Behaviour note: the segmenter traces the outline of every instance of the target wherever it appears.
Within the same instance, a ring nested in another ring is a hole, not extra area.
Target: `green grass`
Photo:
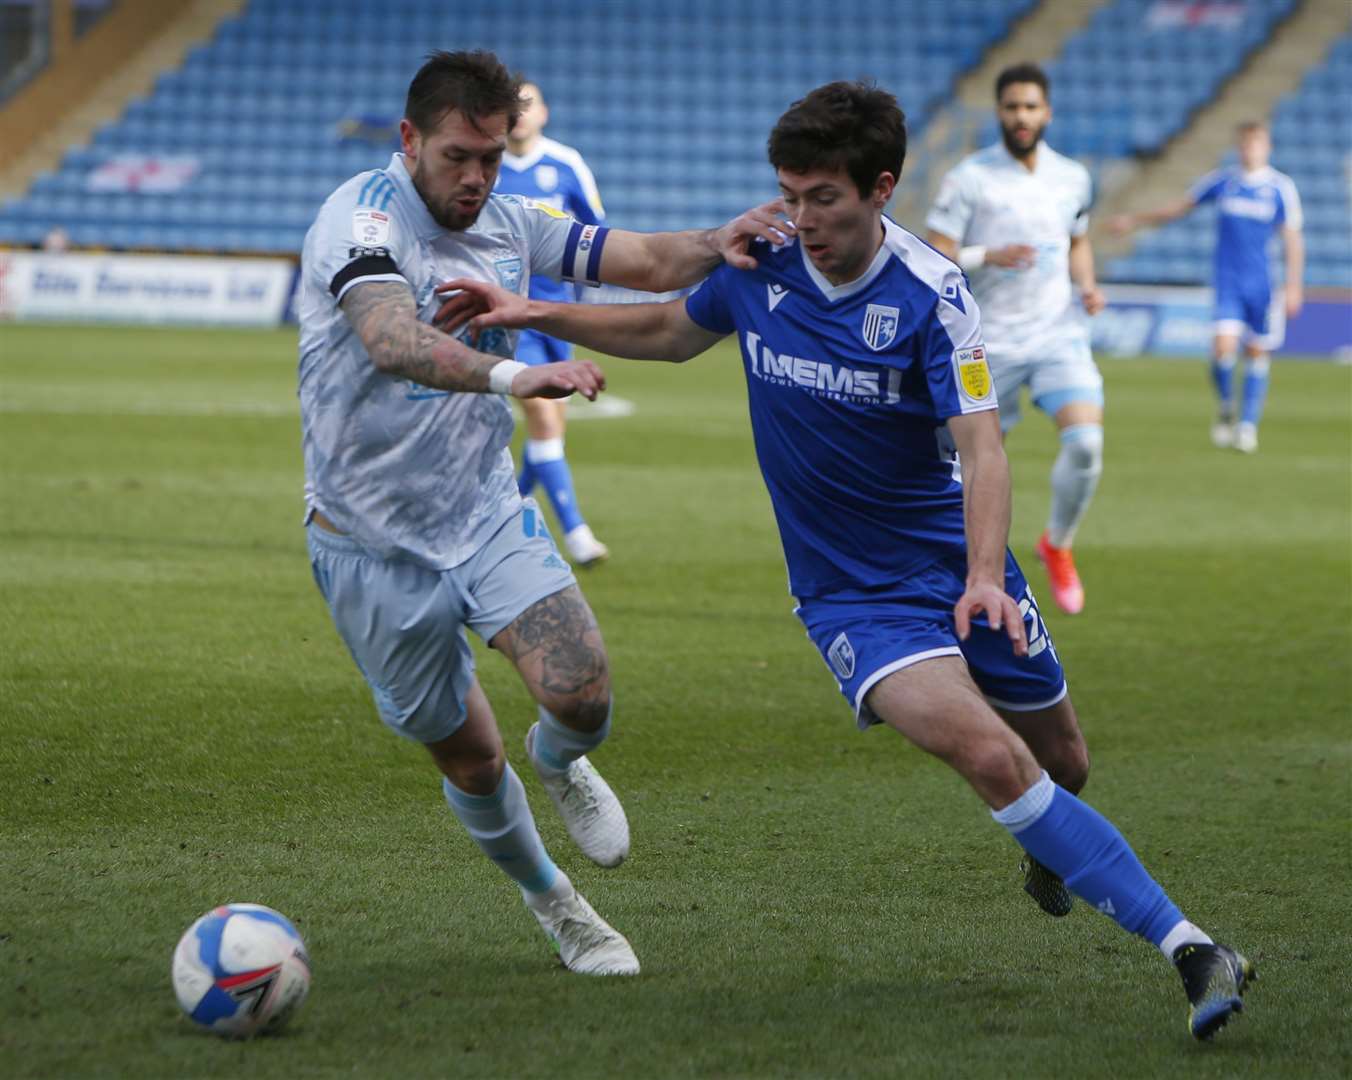
[[[1077,548],[1090,606],[1078,620],[1049,615],[1095,761],[1087,797],[1115,820],[1189,916],[1255,957],[1262,972],[1246,1015],[1211,1046],[1192,1042],[1177,977],[1157,954],[1082,905],[1061,922],[1043,917],[1020,891],[1016,848],[954,775],[883,730],[862,735],[792,613],[771,514],[755,468],[735,354],[725,347],[684,368],[611,363],[611,390],[638,403],[632,418],[574,423],[568,441],[583,501],[614,560],[583,580],[612,652],[617,730],[597,761],[625,801],[635,835],[631,860],[611,873],[586,866],[529,777],[546,843],[596,906],[632,939],[645,968],[636,981],[591,981],[560,972],[515,892],[453,823],[425,754],[384,731],[311,581],[302,539],[293,334],[3,327],[0,348],[0,1075],[29,1077],[628,1076],[1335,1076],[1349,1069],[1352,737],[1348,368],[1280,362],[1258,456],[1217,453],[1205,441],[1210,404],[1199,364],[1105,360],[1110,405],[1106,474]],[[227,900],[263,901],[291,915],[306,937],[316,966],[312,996],[293,1031],[237,1045],[199,1034],[178,1014],[167,977],[172,944],[197,913]],[[1037,588],[1043,578],[1029,551],[1043,521],[1054,438],[1036,414],[1009,441],[1016,485],[1014,545]],[[506,664],[481,650],[481,674],[515,759],[532,711]]]

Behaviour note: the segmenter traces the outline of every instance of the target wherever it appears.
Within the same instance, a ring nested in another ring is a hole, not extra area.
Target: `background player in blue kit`
[[[1212,428],[1212,443],[1250,453],[1257,451],[1257,431],[1267,394],[1271,350],[1282,344],[1286,319],[1296,317],[1303,304],[1304,249],[1300,198],[1291,178],[1269,166],[1271,140],[1267,125],[1253,120],[1237,128],[1239,164],[1214,171],[1198,180],[1182,199],[1152,211],[1118,215],[1109,222],[1109,229],[1120,236],[1138,227],[1163,224],[1189,214],[1198,204],[1217,203],[1218,227],[1214,258],[1215,316],[1211,373],[1218,400],[1218,416]],[[1285,261],[1284,289],[1274,305],[1269,245],[1275,233],[1280,232]],[[1237,425],[1234,395],[1234,368],[1241,343],[1248,359]]]
[[[542,135],[550,114],[539,87],[526,81],[521,93],[530,100],[508,134],[508,145],[498,177],[496,192],[525,196],[566,213],[584,224],[599,224],[606,217],[594,177],[578,151]],[[565,547],[575,564],[589,567],[608,557],[608,548],[597,540],[580,510],[564,447],[566,405],[563,399],[534,398],[521,400],[527,430],[517,488],[523,496],[530,495],[537,483],[543,487],[562,529]],[[519,337],[515,359],[533,366],[572,358],[571,344],[525,328]],[[531,298],[562,301],[574,299],[574,285],[541,276],[531,276],[529,290]]]
[[[683,362],[736,332],[745,370],[756,450],[778,525],[798,614],[863,726],[884,723],[951,766],[966,780],[1039,867],[1032,892],[1045,909],[1061,915],[1065,885],[1125,928],[1152,941],[1179,968],[1190,1003],[1189,1029],[1207,1039],[1237,1011],[1253,966],[1190,923],[1146,871],[1116,828],[1073,794],[1085,782],[1089,762],[1059,660],[1024,577],[1007,548],[1010,506],[1009,475],[977,306],[956,265],[883,216],[906,154],[905,120],[893,96],[869,84],[832,83],[794,104],[772,131],[768,148],[789,217],[775,246],[753,245],[754,270],[717,269],[690,298],[660,304],[592,306],[534,302],[482,282],[450,280],[438,290],[454,294],[437,317],[480,333],[527,324],[609,354]]]

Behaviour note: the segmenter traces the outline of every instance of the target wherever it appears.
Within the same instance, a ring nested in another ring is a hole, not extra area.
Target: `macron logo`
[[[943,298],[960,311],[965,314],[965,308],[963,304],[958,286],[955,282],[950,282],[944,288],[941,294]]]
[[[772,313],[778,305],[788,294],[788,290],[782,285],[772,283],[767,285],[768,310]]]

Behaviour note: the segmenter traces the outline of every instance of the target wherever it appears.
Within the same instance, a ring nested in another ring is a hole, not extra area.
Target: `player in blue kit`
[[[863,727],[885,723],[959,772],[1039,868],[1028,883],[1043,908],[1063,915],[1065,886],[1127,929],[1148,939],[1177,964],[1190,1002],[1189,1029],[1207,1039],[1238,1010],[1253,967],[1188,921],[1145,870],[1117,829],[1073,793],[1085,783],[1089,761],[1056,652],[1027,583],[1007,547],[1010,506],[1009,475],[977,307],[959,268],[883,215],[905,157],[905,121],[893,96],[869,84],[832,83],[794,104],[773,130],[768,147],[788,216],[776,246],[753,244],[754,270],[718,269],[687,299],[646,305],[566,305],[527,300],[490,285],[457,279],[439,287],[452,295],[437,317],[480,333],[526,324],[608,354],[683,362],[735,332],[746,376],[755,447],[779,527],[797,612]]]
[[[508,134],[508,144],[495,190],[501,194],[521,195],[570,215],[582,224],[599,224],[606,218],[595,180],[578,151],[542,135],[550,114],[538,85],[526,82],[521,93],[530,100]],[[522,496],[530,495],[537,483],[542,486],[562,528],[565,547],[575,564],[588,568],[607,559],[608,548],[597,540],[580,510],[564,447],[566,405],[563,399],[534,398],[521,400],[527,431],[517,485]],[[571,359],[571,344],[526,328],[518,340],[516,360],[532,365]],[[538,300],[573,300],[575,285],[541,276],[531,276],[528,295]]]
[[[1199,179],[1184,197],[1157,210],[1115,216],[1109,223],[1109,230],[1121,236],[1139,227],[1163,224],[1189,214],[1198,205],[1213,202],[1218,206],[1218,231],[1214,257],[1215,317],[1211,374],[1218,401],[1218,416],[1212,428],[1212,443],[1253,454],[1258,448],[1257,430],[1267,395],[1271,350],[1280,346],[1284,336],[1285,320],[1296,316],[1302,307],[1304,254],[1301,201],[1291,178],[1270,167],[1271,139],[1267,126],[1251,120],[1238,127],[1238,165],[1219,169]],[[1284,287],[1275,305],[1268,244],[1278,232],[1282,240],[1285,266]],[[1241,343],[1248,359],[1237,425],[1234,389],[1234,368]]]

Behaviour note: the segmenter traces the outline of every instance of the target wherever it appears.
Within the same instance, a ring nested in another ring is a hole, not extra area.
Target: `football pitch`
[[[1352,369],[1279,361],[1257,456],[1215,451],[1207,443],[1210,398],[1200,363],[1103,360],[1109,403],[1105,476],[1076,547],[1089,605],[1078,619],[1056,615],[1031,549],[1044,520],[1054,436],[1036,413],[1009,440],[1015,487],[1013,546],[1042,600],[1094,758],[1086,798],[1113,819],[1190,918],[1258,963],[1246,1013],[1209,1046],[1190,1039],[1180,980],[1159,954],[1081,903],[1062,921],[1044,916],[1022,892],[1018,848],[956,776],[885,730],[861,733],[793,613],[772,516],[755,466],[735,348],[727,344],[684,367],[609,362],[611,392],[635,403],[633,415],[574,422],[567,437],[581,500],[613,560],[581,579],[609,645],[617,703],[615,734],[595,759],[625,804],[634,834],[631,858],[612,872],[584,863],[525,763],[520,744],[534,711],[505,661],[479,648],[480,673],[552,854],[595,907],[631,940],[644,968],[636,980],[591,980],[562,971],[513,885],[480,855],[446,809],[427,755],[385,731],[312,583],[303,541],[294,333],[4,326],[0,331],[0,1077],[1287,1077],[1346,1076],[1352,1059],[1352,569]],[[179,1014],[168,979],[171,948],[197,914],[223,901],[259,901],[287,913],[307,940],[315,971],[309,1002],[286,1034],[238,1044],[199,1033]]]

